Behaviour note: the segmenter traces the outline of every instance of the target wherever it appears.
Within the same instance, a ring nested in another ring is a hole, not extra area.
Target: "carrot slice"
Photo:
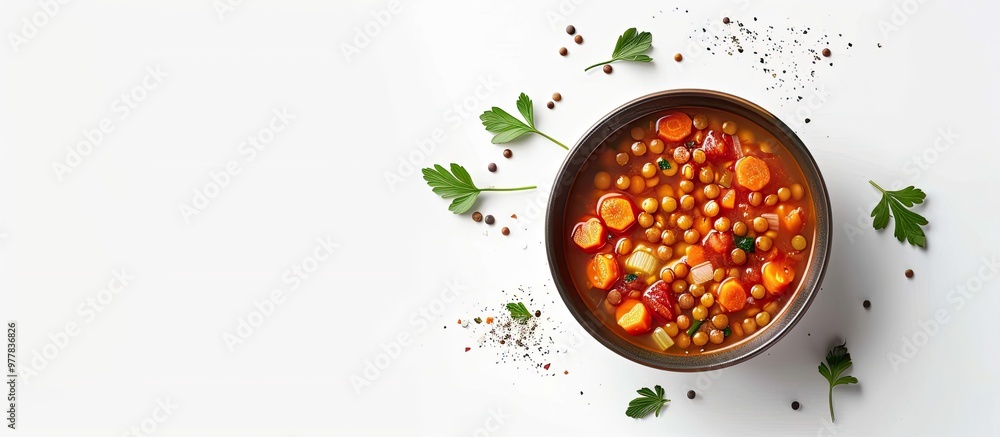
[[[599,289],[608,290],[620,278],[620,270],[617,261],[613,255],[609,254],[598,254],[587,264],[587,277],[592,286]]]
[[[745,156],[737,161],[735,167],[736,178],[738,183],[742,186],[752,191],[758,191],[765,187],[770,180],[770,171],[766,163],[761,159],[751,156]]]
[[[722,197],[721,204],[721,208],[731,209],[735,207],[735,203],[736,193],[734,189],[730,189],[725,191]]]
[[[604,226],[599,219],[593,217],[585,221],[579,223],[573,228],[572,239],[577,245],[586,252],[593,252],[603,247],[607,240],[606,231]]]
[[[645,333],[650,330],[652,319],[650,313],[641,301],[633,299],[627,299],[618,306],[616,312],[616,318],[619,325],[630,335],[637,335]]]
[[[722,282],[719,287],[719,294],[717,301],[725,312],[729,313],[742,310],[746,303],[747,295],[743,286],[734,278],[729,278]]]
[[[598,202],[598,214],[606,226],[613,231],[620,233],[625,231],[635,223],[636,219],[635,205],[627,198],[619,194],[612,193],[602,196]]]
[[[687,254],[687,264],[690,266],[695,266],[700,264],[708,260],[705,249],[700,245],[692,245],[687,248],[686,256]]]
[[[793,268],[782,262],[772,261],[762,265],[762,282],[766,290],[773,295],[782,294],[795,277],[795,272]]]
[[[657,130],[660,138],[666,141],[671,141],[676,142],[684,139],[691,134],[692,128],[692,119],[686,114],[682,112],[674,112],[664,116],[657,121]]]
[[[786,229],[793,234],[799,234],[804,227],[805,219],[805,214],[801,207],[790,211],[786,214],[782,214],[784,210],[783,206],[779,208],[779,214],[781,214],[781,219]]]

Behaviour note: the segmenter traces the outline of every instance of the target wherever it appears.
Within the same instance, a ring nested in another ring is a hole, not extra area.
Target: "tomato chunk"
[[[701,147],[705,152],[706,157],[713,160],[725,161],[728,160],[735,160],[737,156],[734,143],[731,136],[717,131],[709,131],[706,135]]]
[[[642,301],[648,308],[667,321],[671,321],[675,320],[677,314],[675,306],[676,304],[674,294],[667,283],[660,279],[649,286],[644,292],[642,296]]]

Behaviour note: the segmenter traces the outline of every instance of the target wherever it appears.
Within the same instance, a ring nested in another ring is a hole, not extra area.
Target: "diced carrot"
[[[682,112],[673,112],[657,120],[657,130],[660,138],[666,141],[670,141],[674,142],[681,141],[691,134],[692,128],[692,119],[686,114]]]
[[[597,213],[607,227],[613,231],[620,233],[625,231],[635,223],[636,219],[636,208],[632,201],[620,194],[613,193],[602,196],[598,201]]]
[[[786,229],[793,234],[799,234],[804,227],[805,219],[805,213],[801,207],[790,211],[786,214],[781,214],[781,219],[785,228]]]
[[[736,192],[732,189],[724,191],[721,202],[720,204],[722,208],[731,209],[735,207]]]
[[[620,278],[620,270],[617,261],[613,255],[609,254],[598,254],[587,264],[587,277],[592,286],[599,289],[608,290]]]
[[[742,186],[752,191],[758,191],[765,187],[770,180],[770,171],[767,164],[762,160],[753,156],[745,156],[737,161],[735,167],[735,171],[737,182]]]
[[[724,233],[713,230],[707,234],[704,242],[705,246],[715,252],[720,254],[729,252],[733,242],[733,236],[729,232]]]
[[[577,245],[586,252],[593,252],[603,247],[607,239],[605,227],[598,218],[591,217],[585,221],[579,223],[573,228],[572,239]]]
[[[721,283],[719,289],[719,294],[717,301],[725,312],[729,313],[742,310],[746,303],[747,295],[743,286],[734,278],[729,278]]]
[[[619,325],[630,335],[640,335],[650,330],[652,319],[651,315],[645,306],[641,301],[634,299],[627,299],[618,306],[616,313],[616,318]]]
[[[695,266],[700,264],[708,260],[706,253],[705,248],[700,245],[692,245],[687,248],[687,264],[690,266]]]
[[[762,267],[762,282],[766,290],[773,295],[782,294],[795,277],[795,272],[793,268],[782,262],[774,261],[765,263]]]

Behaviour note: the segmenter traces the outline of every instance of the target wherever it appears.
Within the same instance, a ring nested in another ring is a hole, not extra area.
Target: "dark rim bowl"
[[[772,114],[757,105],[735,96],[711,90],[681,89],[654,93],[631,101],[610,112],[590,128],[572,148],[557,174],[548,203],[546,219],[546,243],[548,260],[555,284],[564,302],[577,321],[599,342],[619,355],[646,366],[671,371],[694,372],[724,368],[747,360],[761,353],[789,332],[802,317],[818,292],[828,262],[832,233],[832,220],[830,203],[826,186],[820,171],[806,146],[790,128]],[[733,113],[759,125],[784,145],[801,169],[814,203],[816,229],[804,278],[790,300],[770,324],[748,339],[729,347],[696,355],[671,355],[650,351],[628,341],[606,327],[586,304],[572,281],[564,252],[570,232],[565,226],[565,212],[569,195],[578,174],[589,162],[589,158],[603,152],[606,139],[633,121],[662,111],[681,107],[705,107]]]

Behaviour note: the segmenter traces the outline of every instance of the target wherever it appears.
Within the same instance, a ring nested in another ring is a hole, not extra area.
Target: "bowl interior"
[[[602,344],[622,356],[646,366],[673,371],[707,371],[732,365],[746,360],[762,352],[787,333],[802,316],[818,292],[829,256],[832,221],[828,193],[822,176],[813,158],[806,147],[790,128],[763,108],[736,96],[709,90],[682,89],[659,92],[638,98],[615,109],[591,127],[571,150],[556,176],[548,204],[546,219],[546,243],[549,263],[555,283],[567,307],[581,325]],[[816,224],[810,258],[799,286],[781,312],[771,323],[753,336],[730,347],[695,355],[668,355],[647,350],[621,337],[603,324],[583,300],[572,279],[564,252],[569,231],[565,226],[565,214],[569,195],[579,173],[596,156],[605,150],[606,139],[636,120],[671,108],[703,107],[729,112],[755,123],[775,137],[788,151],[800,168],[805,178],[804,183],[812,195]]]

